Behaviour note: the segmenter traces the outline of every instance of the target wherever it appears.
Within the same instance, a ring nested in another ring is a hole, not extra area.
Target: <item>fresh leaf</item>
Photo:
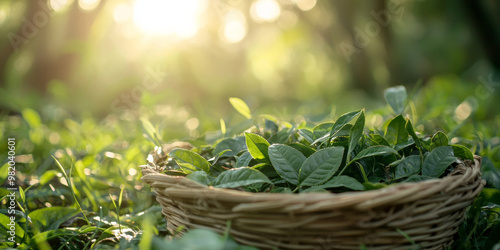
[[[344,148],[340,147],[330,147],[318,151],[313,154],[305,160],[300,169],[299,176],[299,186],[310,186],[319,185],[331,178],[341,165],[343,157]]]
[[[239,168],[228,170],[220,174],[214,181],[214,186],[221,188],[232,188],[244,186],[255,183],[271,183],[268,177],[258,171],[248,167]]]
[[[418,182],[427,180],[434,179],[433,177],[422,175],[413,175],[411,176],[402,182]]]
[[[363,158],[381,155],[388,154],[393,154],[397,155],[398,154],[397,151],[392,148],[387,146],[383,146],[379,145],[380,146],[372,146],[367,148],[363,150],[358,154],[355,157],[352,161],[354,161],[359,160]]]
[[[366,191],[367,190],[375,190],[387,187],[387,184],[383,183],[375,183],[369,182],[365,182],[362,184]]]
[[[186,174],[186,178],[207,186],[211,184],[213,180],[213,177],[209,176],[206,172],[202,171],[195,171],[197,172],[193,172],[187,175]]]
[[[452,145],[454,155],[459,158],[463,159],[464,160],[473,160],[474,158],[474,156],[470,149],[462,145]]]
[[[321,185],[315,187],[321,188],[325,188],[323,189],[329,188],[344,187],[353,190],[363,190],[365,189],[363,185],[355,179],[351,177],[341,175],[343,176],[338,176],[334,177],[325,183]]]
[[[351,112],[341,115],[331,127],[331,129],[329,133],[325,134],[320,138],[319,138],[314,142],[311,144],[315,144],[319,142],[323,142],[331,140],[334,136],[336,136],[338,132],[352,120],[362,112],[362,110],[359,110]]]
[[[239,156],[236,162],[235,168],[243,167],[248,166],[251,160],[252,160],[252,156],[251,156],[250,152],[246,151],[240,156]]]
[[[248,119],[251,119],[251,113],[249,108],[246,103],[242,100],[238,98],[234,97],[228,99],[235,110]]]
[[[225,135],[227,131],[226,130],[226,125],[223,119],[221,117],[220,121],[221,133],[223,135]]]
[[[422,166],[422,175],[433,177],[438,177],[442,175],[448,166],[457,160],[457,159],[454,155],[452,147],[448,146],[439,147],[430,152],[428,156],[425,159]]]
[[[34,228],[41,231],[56,230],[59,226],[79,213],[79,210],[75,208],[54,206],[55,207],[48,207],[39,209],[32,212],[27,215],[31,219]]]
[[[400,85],[401,86],[397,86],[390,88],[386,89],[384,92],[384,96],[387,102],[391,107],[396,114],[400,114],[404,111],[406,103],[407,97],[407,92],[405,87]]]
[[[330,135],[329,133],[331,129],[334,124],[330,122],[325,122],[327,123],[322,123],[318,125],[313,128],[313,133],[315,141],[311,144],[316,144],[320,142],[322,143],[327,141]]]
[[[285,180],[295,185],[299,184],[298,183],[299,171],[306,158],[301,152],[289,146],[284,145],[280,144],[274,144],[269,147],[269,156],[273,166],[278,174]]]
[[[361,113],[355,123],[352,127],[349,134],[349,145],[347,155],[347,160],[349,160],[351,155],[351,153],[355,148],[358,143],[359,139],[362,137],[364,128],[365,120],[364,111],[361,111]]]
[[[439,131],[432,136],[431,141],[431,149],[434,149],[438,147],[444,146],[448,146],[448,137],[443,132]]]
[[[398,115],[390,121],[386,129],[384,137],[391,145],[394,145],[408,141],[408,133],[405,128],[406,122],[402,115]]]
[[[268,160],[269,158],[268,149],[270,145],[268,141],[261,136],[260,136],[256,134],[245,132],[246,143],[248,150],[254,159],[259,160]]]
[[[212,154],[214,156],[218,155],[221,152],[228,149],[232,151],[225,153],[226,158],[227,157],[231,157],[236,155],[240,152],[246,149],[245,141],[245,137],[241,136],[233,138],[228,138],[224,139],[216,144]]]
[[[316,152],[316,150],[310,147],[300,143],[289,143],[287,145],[296,149],[300,151],[304,156],[308,157],[312,155],[312,154]]]
[[[143,129],[145,138],[150,141],[153,145],[158,146],[162,145],[161,144],[160,135],[159,137],[158,133],[155,128],[151,123],[149,120],[142,118],[141,121]]]
[[[174,158],[177,163],[181,168],[184,172],[188,174],[195,171],[201,170],[207,173],[207,174],[211,174],[210,167],[211,169],[211,164],[204,158],[200,155],[192,151],[184,149],[179,148],[171,151],[169,155]]]
[[[419,155],[412,155],[403,159],[396,167],[395,174],[395,178],[397,179],[409,176],[418,173],[421,169],[421,159]]]
[[[313,143],[314,141],[314,135],[312,131],[308,129],[299,129],[298,131],[301,136],[305,138],[304,139],[310,143]]]
[[[375,145],[391,146],[390,145],[388,141],[381,135],[377,134],[371,134],[370,133],[369,138],[374,144]]]
[[[25,234],[25,232],[21,226],[15,221],[17,220],[11,220],[10,215],[10,217],[2,213],[0,213],[0,232],[4,238],[5,240],[7,237],[11,237],[11,236],[9,232],[12,225],[12,223],[15,228],[15,232],[16,242],[18,242],[22,239]]]
[[[421,156],[422,154],[422,148],[420,139],[418,137],[415,132],[411,122],[408,118],[406,122],[405,128],[408,133],[413,139],[420,152]]]

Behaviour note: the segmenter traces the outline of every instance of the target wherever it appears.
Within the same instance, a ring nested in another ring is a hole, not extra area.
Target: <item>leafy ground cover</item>
[[[285,152],[309,151],[309,158],[320,153],[340,155],[340,149],[325,142],[322,135],[332,136],[342,132],[350,138],[364,138],[365,143],[356,144],[350,140],[338,142],[353,146],[341,154],[356,154],[354,158],[343,156],[343,160],[352,159],[352,168],[362,168],[370,158],[356,158],[365,150],[377,146],[391,152],[405,139],[410,142],[404,161],[423,161],[422,171],[427,160],[439,151],[448,157],[470,158],[468,150],[483,157],[482,174],[488,185],[467,212],[467,216],[458,233],[453,248],[472,249],[490,249],[499,244],[500,226],[500,140],[497,134],[500,122],[499,116],[490,116],[483,106],[475,104],[473,100],[454,96],[458,103],[443,96],[437,99],[427,93],[434,91],[432,85],[417,93],[411,92],[405,95],[397,88],[385,93],[391,108],[368,109],[348,113],[343,124],[332,131],[333,121],[339,121],[340,114],[329,115],[320,119],[302,116],[297,121],[296,131],[304,138],[304,145],[324,145],[315,153],[301,146],[282,146],[291,138],[288,134],[294,126],[287,122],[290,117],[256,115],[240,99],[230,99],[231,104],[251,122],[246,121],[228,126],[221,120],[221,129],[193,138],[172,129],[162,116],[152,111],[133,113],[112,114],[101,120],[88,115],[76,118],[58,109],[48,112],[25,109],[17,115],[2,115],[0,120],[2,159],[0,170],[0,180],[5,184],[9,177],[8,138],[15,138],[16,166],[15,182],[20,187],[15,197],[15,235],[11,236],[7,225],[10,221],[10,193],[4,184],[0,190],[2,201],[0,220],[1,248],[14,247],[26,249],[157,249],[169,247],[175,249],[253,249],[236,244],[228,234],[219,235],[206,230],[192,230],[178,240],[166,231],[165,221],[150,189],[141,182],[139,165],[146,163],[148,153],[156,146],[179,137],[200,148],[204,145],[219,145],[226,137],[244,141],[249,151],[238,155],[221,146],[208,164],[233,158],[234,162],[253,160],[261,167],[280,161],[279,155]],[[304,191],[318,180],[301,175],[279,175],[285,181],[278,191]],[[377,173],[364,168],[366,176],[349,176],[360,183],[366,178],[372,182],[389,181],[385,172]],[[413,164],[396,163],[390,176],[405,178],[414,172]],[[242,137],[237,137],[254,124],[269,132],[262,137],[256,135],[255,127]],[[269,144],[267,154],[257,146],[264,137]],[[307,161],[318,160],[314,157],[305,159],[295,167],[307,169]],[[178,162],[182,162],[182,149],[172,154]],[[389,163],[403,159],[395,150]],[[448,164],[436,173],[423,174],[438,177],[444,173]],[[267,188],[261,182],[252,184],[252,188]],[[220,181],[214,185],[232,187],[228,182]],[[403,128],[402,134],[389,132],[394,128]],[[353,185],[341,188],[361,189],[366,186]],[[286,131],[273,139],[273,131]],[[8,242],[9,237],[15,237],[16,246]],[[337,175],[344,169],[335,161],[334,166],[338,165]],[[388,145],[374,145],[386,143],[376,134],[383,135]],[[324,128],[323,132],[314,137],[314,132]],[[371,133],[361,133],[360,126]],[[419,158],[429,151],[426,159]],[[248,141],[258,142],[249,146]],[[449,145],[465,145],[466,149],[462,147]],[[323,186],[324,189],[339,188]],[[191,168],[188,162],[184,167]],[[312,133],[313,137],[306,139]]]

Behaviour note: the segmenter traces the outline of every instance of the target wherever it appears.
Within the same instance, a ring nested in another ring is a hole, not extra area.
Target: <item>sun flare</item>
[[[162,1],[152,0],[136,0],[133,9],[133,19],[136,26],[145,33],[153,35],[173,35],[182,38],[189,38],[195,36],[201,25],[201,14],[205,9],[207,4],[205,0],[185,0],[181,1],[169,0]]]

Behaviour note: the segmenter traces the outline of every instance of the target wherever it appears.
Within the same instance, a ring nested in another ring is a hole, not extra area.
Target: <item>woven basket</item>
[[[413,243],[426,249],[441,249],[449,247],[453,242],[453,237],[464,218],[465,210],[480,192],[485,184],[480,175],[481,158],[477,155],[474,161],[468,161],[457,166],[454,171],[444,178],[411,183],[400,183],[382,189],[362,192],[285,194],[275,193],[253,193],[205,186],[183,177],[161,174],[146,166],[142,167],[143,181],[150,184],[162,207],[162,211],[167,220],[168,230],[173,233],[181,226],[188,228],[209,228],[219,232],[226,230],[228,220],[232,221],[229,232],[237,242],[261,248],[296,249],[359,249],[360,245],[364,245],[370,249],[410,249]],[[403,235],[409,235],[411,242]]]

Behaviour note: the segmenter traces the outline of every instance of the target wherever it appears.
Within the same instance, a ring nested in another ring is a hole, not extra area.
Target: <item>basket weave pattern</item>
[[[189,228],[209,228],[219,232],[225,232],[227,225],[227,220],[231,221],[230,233],[235,240],[241,243],[262,248],[299,249],[358,249],[362,243],[370,249],[407,249],[413,245],[403,234],[407,234],[415,244],[428,249],[441,249],[451,246],[453,237],[464,218],[465,210],[481,191],[485,184],[480,175],[481,158],[477,155],[474,160],[460,164],[447,177],[413,183],[401,183],[377,190],[336,194],[330,193],[305,193],[301,194],[255,193],[204,186],[183,177],[161,174],[150,168],[142,166],[143,181],[150,184],[162,208],[162,212],[167,220],[168,230],[173,233],[180,225]]]

